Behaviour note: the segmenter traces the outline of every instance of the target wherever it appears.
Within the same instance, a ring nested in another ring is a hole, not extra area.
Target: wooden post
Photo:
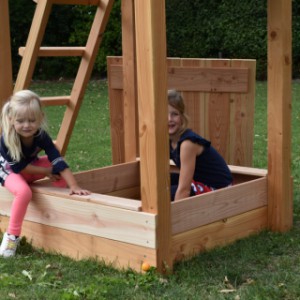
[[[292,204],[293,200],[292,193],[291,168],[291,68],[292,64],[291,47],[291,12],[292,14],[291,0],[268,0],[268,223],[271,230],[283,232],[288,230],[292,227],[293,211]]]
[[[141,189],[142,209],[147,212],[157,213],[157,226],[156,230],[157,240],[157,267],[159,271],[166,272],[168,268],[172,268],[170,254],[171,231],[170,212],[170,202],[169,163],[167,121],[167,77],[166,44],[165,5],[165,0],[159,0],[143,1],[135,1],[136,35],[137,67],[138,99],[140,151]]]
[[[12,94],[13,88],[12,70],[11,53],[11,43],[10,36],[9,13],[9,9],[8,0],[2,0],[0,3],[0,29],[1,27],[0,34],[0,103],[1,107],[8,98]]]
[[[135,31],[134,4],[134,0],[122,0],[121,6],[122,14],[122,38],[123,60],[123,99],[124,103],[123,107],[124,111],[124,138],[125,162],[135,161],[137,156],[137,143],[138,139],[137,128],[137,97],[136,74],[136,70]]]

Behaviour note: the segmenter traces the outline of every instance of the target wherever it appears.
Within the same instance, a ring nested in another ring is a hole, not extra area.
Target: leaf
[[[30,273],[31,272],[29,272],[25,270],[24,271],[23,269],[22,274],[27,277],[30,281],[32,281],[32,277]]]
[[[223,289],[219,291],[221,292],[219,293],[231,293],[236,292],[236,289]]]

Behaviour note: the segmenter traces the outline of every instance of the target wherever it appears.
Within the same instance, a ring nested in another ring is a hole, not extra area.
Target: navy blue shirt
[[[193,180],[200,182],[212,188],[217,189],[225,187],[232,184],[232,176],[230,171],[225,161],[221,155],[215,150],[209,141],[203,138],[188,128],[181,136],[179,140],[175,149],[172,148],[170,142],[170,160],[171,158],[180,170],[181,165],[180,156],[180,146],[183,141],[188,140],[203,146],[204,148],[203,152],[198,156],[196,157],[196,161],[195,170],[193,176]]]
[[[55,146],[50,136],[44,131],[40,130],[35,134],[32,145],[29,148],[22,144],[22,151],[23,155],[20,161],[16,161],[12,159],[10,155],[7,147],[4,141],[3,135],[1,136],[0,145],[0,181],[2,185],[8,175],[12,172],[16,173],[20,173],[26,166],[38,158],[38,153],[42,150],[44,150],[47,156],[53,167],[52,172],[54,174],[58,174],[65,169],[69,167],[61,156],[59,152]]]

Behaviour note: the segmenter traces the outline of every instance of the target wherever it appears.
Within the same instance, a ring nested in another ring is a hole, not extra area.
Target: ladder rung
[[[85,49],[85,47],[42,47],[39,49],[38,56],[41,57],[53,57],[58,56],[62,57],[63,56],[83,56]],[[19,55],[23,57],[26,47],[20,47],[19,50]]]
[[[100,0],[51,0],[52,4],[62,4],[79,5],[97,5],[102,1]],[[37,3],[38,3],[39,0],[32,0]]]
[[[70,100],[70,96],[57,96],[55,97],[42,97],[40,98],[42,103],[42,105],[47,106],[53,106],[68,105],[68,104]]]

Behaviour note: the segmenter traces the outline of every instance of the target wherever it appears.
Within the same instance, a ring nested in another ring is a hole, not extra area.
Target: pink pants
[[[37,180],[44,178],[46,176],[39,174],[22,174],[10,173],[4,182],[4,186],[14,195],[14,198],[11,209],[11,214],[8,227],[7,232],[16,236],[20,236],[22,225],[28,205],[32,197],[32,191],[29,184]],[[51,167],[51,164],[46,156],[42,156],[36,161],[31,164],[43,167]],[[54,182],[54,185],[67,186],[63,179],[62,179],[57,182]]]

